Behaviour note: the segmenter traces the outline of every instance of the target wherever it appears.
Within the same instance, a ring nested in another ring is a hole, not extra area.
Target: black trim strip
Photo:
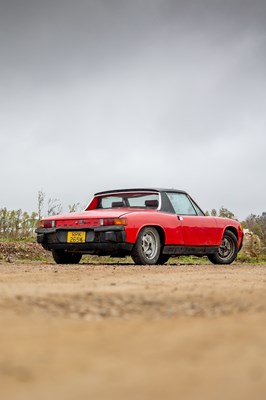
[[[56,232],[56,228],[37,228],[35,231],[35,233],[40,234],[47,234],[54,233]]]
[[[57,249],[65,250],[71,252],[80,252],[84,254],[91,254],[95,253],[96,254],[101,253],[112,254],[116,252],[122,252],[126,254],[130,254],[134,244],[128,243],[111,243],[93,242],[91,243],[74,244],[66,243],[55,243],[43,244],[43,247],[48,250]]]
[[[95,232],[99,232],[114,231],[124,231],[124,226],[116,226],[113,225],[109,226],[105,226],[95,227],[94,230]]]
[[[164,246],[163,250],[163,254],[180,255],[200,255],[213,254],[217,251],[219,247],[217,246]]]

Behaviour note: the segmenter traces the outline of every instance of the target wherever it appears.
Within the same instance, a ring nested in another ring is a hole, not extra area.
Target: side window
[[[179,193],[167,193],[167,195],[173,207],[176,214],[179,215],[197,215],[195,210],[192,205],[189,199],[186,195],[187,194]]]
[[[192,202],[193,206],[196,210],[197,214],[201,216],[205,216],[205,215],[202,211],[192,199],[189,200]]]

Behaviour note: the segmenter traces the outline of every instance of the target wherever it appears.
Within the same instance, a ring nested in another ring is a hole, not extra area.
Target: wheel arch
[[[146,224],[141,226],[138,231],[136,237],[137,238],[139,234],[142,229],[148,227],[152,227],[156,229],[159,235],[161,243],[161,245],[164,245],[165,243],[165,237],[166,239],[165,231],[162,226],[150,223],[151,224]]]
[[[225,228],[223,234],[223,236],[225,232],[228,231],[232,232],[236,237],[237,241],[238,239],[238,233],[236,228],[232,226],[228,226],[226,227]]]

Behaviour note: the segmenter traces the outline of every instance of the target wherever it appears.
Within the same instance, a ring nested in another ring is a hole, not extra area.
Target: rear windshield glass
[[[152,194],[142,193],[125,193],[127,194],[111,195],[104,196],[99,198],[98,207],[103,209],[110,208],[148,208],[157,209],[159,206],[159,194],[157,193]]]

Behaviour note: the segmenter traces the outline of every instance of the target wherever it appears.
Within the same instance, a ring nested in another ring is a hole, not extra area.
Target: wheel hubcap
[[[234,251],[234,244],[232,239],[228,237],[224,237],[222,241],[222,243],[220,247],[219,248],[218,252],[220,257],[224,259],[228,259],[233,255]]]
[[[148,231],[143,235],[142,240],[142,249],[143,253],[147,259],[153,259],[157,253],[158,247],[157,241],[155,236],[152,231]]]

